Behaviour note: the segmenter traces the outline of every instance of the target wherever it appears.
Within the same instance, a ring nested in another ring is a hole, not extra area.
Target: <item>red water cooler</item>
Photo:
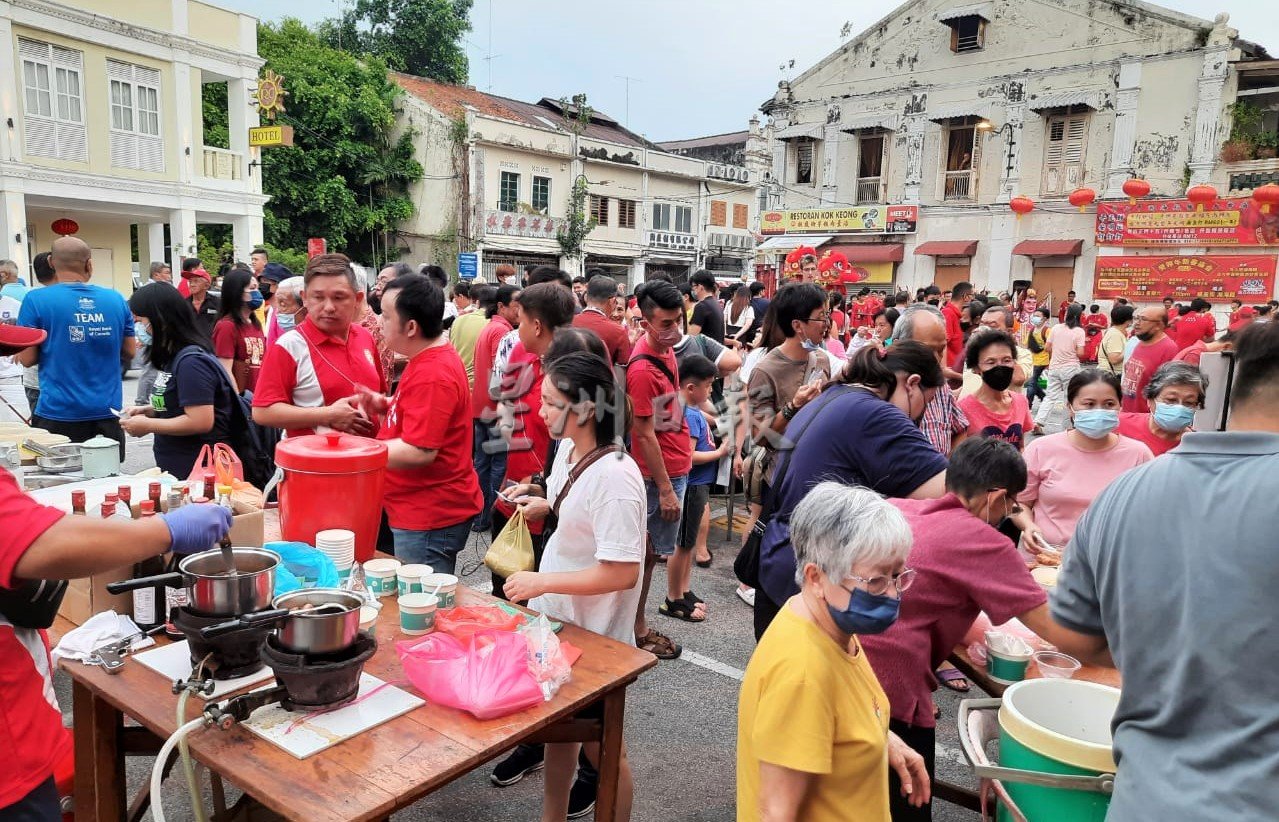
[[[385,472],[388,460],[387,446],[379,441],[337,432],[284,439],[276,447],[275,460],[284,475],[278,486],[282,540],[314,544],[317,532],[329,529],[346,529],[355,532],[355,560],[363,562],[374,556],[381,515]]]

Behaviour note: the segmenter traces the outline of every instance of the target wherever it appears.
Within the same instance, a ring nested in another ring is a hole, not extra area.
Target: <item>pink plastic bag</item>
[[[482,720],[505,716],[540,704],[543,700],[542,689],[530,671],[527,660],[527,642],[522,635],[506,632],[477,633],[464,642],[451,635],[435,632],[422,639],[397,642],[396,647],[404,671],[414,686],[431,702],[463,710]]]

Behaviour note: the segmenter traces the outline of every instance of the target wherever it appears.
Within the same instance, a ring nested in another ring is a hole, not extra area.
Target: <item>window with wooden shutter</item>
[[[1087,136],[1088,114],[1049,117],[1046,124],[1044,166],[1041,192],[1042,196],[1063,196],[1082,185],[1084,174],[1084,156]]]
[[[712,200],[710,206],[710,224],[713,226],[725,227],[727,224],[727,203],[724,201]]]
[[[636,226],[636,201],[627,199],[618,199],[618,227],[625,229],[634,229]]]
[[[154,69],[109,59],[107,63],[111,166],[159,173],[165,171],[164,146],[161,131],[160,96],[160,72]]]
[[[733,227],[737,229],[744,229],[748,228],[748,206],[745,204],[733,204]]]
[[[87,161],[86,129],[84,124],[82,79],[83,55],[78,51],[20,37],[18,41],[18,52],[21,63],[25,116],[24,153],[32,155],[79,162]]]
[[[608,226],[609,202],[609,198],[595,195],[590,195],[590,216],[600,226]]]
[[[796,144],[796,184],[813,185],[813,170],[815,150],[815,144],[810,140],[800,139]]]

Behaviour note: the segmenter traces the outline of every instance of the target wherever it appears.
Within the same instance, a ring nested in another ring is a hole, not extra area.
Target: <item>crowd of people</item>
[[[722,285],[705,270],[680,287],[660,276],[633,289],[596,270],[575,279],[555,267],[496,266],[491,282],[451,283],[439,267],[390,264],[372,279],[340,253],[314,256],[299,277],[271,263],[264,249],[214,280],[198,260],[183,261],[179,288],[162,262],[128,300],[95,284],[88,245],[65,237],[35,263],[43,287],[22,294],[16,320],[43,340],[14,347],[16,362],[39,372],[32,413],[38,424],[74,439],[152,435],[156,465],[185,478],[205,443],[269,451],[274,437],[338,431],[387,443],[383,546],[404,560],[451,573],[474,531],[497,537],[518,511],[531,536],[535,567],[493,581],[493,593],[670,660],[683,649],[652,622],[654,615],[696,624],[712,618],[694,570],[708,565],[712,488],[743,489],[750,519],[735,567],[759,644],[742,685],[738,719],[738,800],[741,819],[931,819],[937,686],[969,687],[945,658],[982,611],[997,623],[1015,618],[1046,640],[1089,661],[1129,666],[1151,627],[1118,607],[1156,611],[1178,582],[1130,601],[1155,547],[1118,558],[1110,530],[1142,521],[1191,474],[1221,484],[1212,460],[1245,459],[1229,443],[1247,440],[1258,465],[1274,466],[1274,434],[1190,433],[1209,386],[1198,366],[1205,353],[1234,349],[1242,375],[1235,380],[1236,417],[1257,432],[1274,430],[1276,330],[1265,307],[1234,306],[1227,332],[1219,337],[1210,304],[1084,307],[1071,292],[1055,312],[1030,289],[1007,295],[976,294],[968,282],[910,293],[832,293],[811,282],[788,282],[769,295],[763,283]],[[517,747],[491,774],[500,787],[545,767],[544,819],[577,818],[593,808],[598,750],[589,744]],[[1149,693],[1125,690],[1115,741],[1121,755],[1159,756],[1169,742],[1142,725],[1143,709],[1187,716],[1184,698],[1203,686],[1180,656],[1175,667],[1136,663]],[[49,568],[59,551],[33,530],[22,545],[0,552],[0,586]],[[1052,604],[1028,571],[1028,559],[1065,552],[1061,597]],[[119,368],[141,346],[146,366],[135,404],[123,407]],[[1121,766],[1117,802],[1140,808],[1152,783],[1134,784]],[[635,785],[623,754],[618,818],[628,819]],[[1230,578],[1251,590],[1272,571],[1240,579],[1255,557],[1232,566]],[[1184,536],[1171,535],[1173,566],[1194,564]],[[1244,773],[1235,782],[1243,801],[1257,788]],[[665,591],[651,593],[657,564],[665,563]],[[169,542],[189,540],[178,521]],[[192,520],[203,536],[218,523]],[[1123,579],[1099,581],[1102,568]]]

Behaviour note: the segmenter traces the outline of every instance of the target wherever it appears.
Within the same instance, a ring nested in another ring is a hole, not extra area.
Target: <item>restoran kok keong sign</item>
[[[1130,205],[1125,202],[1102,202],[1097,205],[1096,242],[1102,246],[1158,247],[1177,246],[1264,246],[1279,245],[1279,210],[1272,209],[1270,214],[1262,214],[1259,205],[1250,198],[1219,199],[1198,212],[1195,205],[1187,200],[1149,200]]]
[[[1181,302],[1199,297],[1219,303],[1237,298],[1245,303],[1264,302],[1274,293],[1277,257],[1273,254],[1263,255],[1210,256],[1101,256],[1096,259],[1093,299],[1112,299],[1124,297],[1135,302],[1158,302],[1168,295]]]
[[[761,234],[768,235],[803,234],[837,234],[850,233],[907,234],[916,232],[919,215],[918,205],[869,205],[843,208],[764,212],[761,216]]]

